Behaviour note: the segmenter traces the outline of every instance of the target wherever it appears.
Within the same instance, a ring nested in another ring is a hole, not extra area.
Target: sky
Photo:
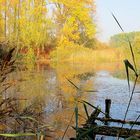
[[[123,28],[125,32],[140,31],[140,0],[96,0],[96,8],[97,13],[95,18],[97,26],[97,36],[100,40],[105,42],[109,41],[109,38],[114,34],[121,33],[121,31],[120,29],[113,18],[111,14],[111,12],[114,13],[114,14]]]

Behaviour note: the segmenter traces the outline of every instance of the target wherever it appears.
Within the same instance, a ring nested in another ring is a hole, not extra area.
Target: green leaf
[[[63,140],[65,136],[65,134],[66,134],[69,127],[72,122],[73,117],[75,113],[75,112],[74,110],[69,123],[67,126],[65,131],[61,140]]]
[[[0,136],[7,137],[15,137],[28,136],[36,136],[36,134],[34,133],[22,133],[12,134],[8,134],[4,133],[6,134],[0,134]]]
[[[87,137],[89,134],[90,133],[95,129],[93,128],[89,128],[89,129],[81,134],[78,138],[78,140],[82,140],[80,139]]]
[[[87,118],[88,120],[89,118],[89,116],[86,104],[84,102],[83,104]]]
[[[77,89],[79,89],[79,87],[78,87],[70,80],[66,78],[68,81],[69,82]]]
[[[76,130],[78,130],[78,107],[76,105],[75,110],[75,114],[76,126]]]
[[[113,13],[111,13],[114,19],[120,28],[123,33],[124,31],[122,27],[117,19]]]
[[[99,111],[105,115],[105,113],[99,109],[99,108],[94,106],[88,102],[83,100],[82,102],[83,102],[95,109],[99,110]],[[80,101],[79,100],[79,102],[80,102]]]
[[[86,90],[83,92],[99,92],[96,90]]]
[[[130,82],[129,77],[129,69],[131,69],[135,74],[137,78],[138,76],[138,75],[132,64],[126,59],[125,58],[124,62],[126,70],[127,78],[129,90],[130,92],[130,84],[129,80]]]
[[[28,119],[34,122],[38,123],[38,122],[35,118],[28,116],[21,116],[18,118],[24,119]]]
[[[124,61],[125,65],[135,72],[136,76],[137,74],[132,64],[126,59]]]

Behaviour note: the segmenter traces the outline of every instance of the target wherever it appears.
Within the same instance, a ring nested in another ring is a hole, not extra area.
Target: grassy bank
[[[57,49],[52,52],[50,56],[51,58],[51,63],[64,63],[64,62],[86,64],[88,63],[93,64],[103,62],[114,62],[123,60],[125,55],[124,54],[123,49],[119,48],[113,48],[109,47],[101,49],[93,49],[85,48],[79,47],[81,48],[72,48],[68,50],[66,49],[63,50]]]

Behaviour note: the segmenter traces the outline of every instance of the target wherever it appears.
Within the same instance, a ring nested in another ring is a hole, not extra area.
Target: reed
[[[14,48],[13,48],[8,51],[4,51],[2,48],[0,51],[0,126],[1,130],[0,131],[0,138],[3,140],[8,139],[6,138],[13,139],[11,138],[26,139],[24,138],[29,139],[34,138],[32,139],[42,140],[47,136],[46,134],[46,130],[47,124],[45,127],[43,120],[43,112],[38,111],[34,105],[33,103],[30,105],[29,105],[22,109],[20,108],[20,104],[22,104],[22,102],[26,102],[27,99],[15,97],[14,98],[9,96],[10,97],[5,96],[8,94],[9,90],[13,85],[12,83],[7,80],[9,75],[14,71],[15,71],[16,67],[14,56]]]

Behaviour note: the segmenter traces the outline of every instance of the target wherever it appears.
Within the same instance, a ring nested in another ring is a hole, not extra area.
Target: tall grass
[[[51,56],[51,63],[52,63],[56,62],[57,64],[66,63],[77,63],[84,64],[93,63],[93,64],[101,62],[113,62],[120,61],[124,59],[124,55],[123,50],[122,48],[114,48],[110,47],[102,48],[93,49],[81,47],[75,48],[77,47],[72,47],[74,48],[65,48],[65,50],[54,50],[56,51],[51,53],[55,53],[54,56]],[[65,53],[66,52],[68,53]]]

